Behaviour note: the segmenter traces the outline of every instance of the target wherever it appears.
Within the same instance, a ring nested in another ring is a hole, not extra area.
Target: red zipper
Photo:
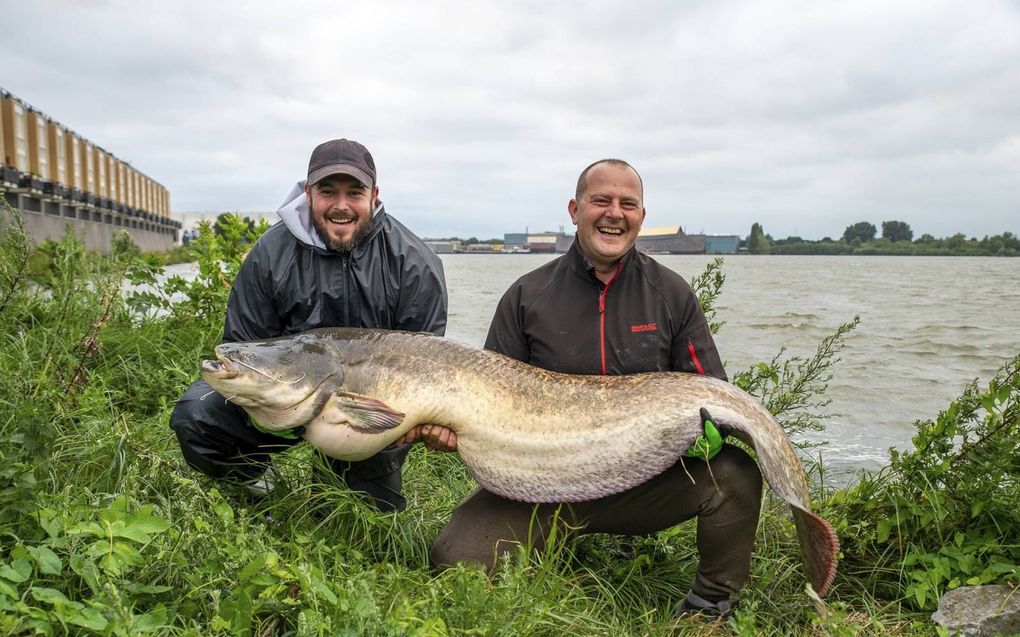
[[[610,286],[617,279],[622,267],[622,259],[618,264],[617,269],[612,278],[606,283],[599,296],[600,332],[601,374],[607,375],[606,356],[605,327],[605,299]]]
[[[704,375],[704,371],[701,363],[697,356],[695,348],[692,342],[688,341],[688,349],[693,362],[695,366],[696,370],[699,375]]]

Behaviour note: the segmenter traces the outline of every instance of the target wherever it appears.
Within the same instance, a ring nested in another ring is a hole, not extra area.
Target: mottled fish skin
[[[820,596],[827,592],[835,575],[838,540],[829,523],[810,512],[810,500],[804,470],[785,432],[757,400],[731,384],[709,377],[672,371],[621,376],[577,376],[543,370],[487,350],[481,350],[428,334],[346,328],[326,328],[288,337],[218,346],[218,360],[203,363],[203,377],[218,391],[246,409],[263,426],[279,430],[303,426],[305,439],[330,456],[355,461],[375,454],[416,425],[430,423],[447,426],[458,434],[458,454],[482,487],[507,498],[529,502],[573,502],[593,499],[630,489],[671,467],[702,432],[700,409],[707,407],[717,425],[728,426],[733,435],[755,449],[762,474],[773,491],[791,506],[811,584]]]

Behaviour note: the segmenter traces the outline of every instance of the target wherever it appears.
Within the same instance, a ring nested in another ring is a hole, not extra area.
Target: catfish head
[[[285,430],[304,425],[318,414],[335,390],[343,384],[344,375],[340,350],[330,340],[316,337],[313,333],[257,341],[220,344],[215,350],[217,360],[204,360],[201,367],[201,377],[229,401],[243,408],[261,427],[272,430]]]

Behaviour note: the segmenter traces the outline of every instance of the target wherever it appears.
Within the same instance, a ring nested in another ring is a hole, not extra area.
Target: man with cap
[[[297,182],[278,211],[281,219],[255,243],[240,269],[229,296],[223,336],[223,342],[249,341],[297,333],[316,328],[345,326],[445,333],[448,299],[441,260],[418,237],[386,212],[380,199],[375,164],[370,152],[358,142],[342,139],[322,143],[311,153],[306,180]],[[274,473],[269,456],[301,442],[300,436],[287,437],[260,429],[243,411],[198,379],[178,402],[170,419],[187,464],[206,475],[247,485],[255,496],[272,487]],[[326,458],[333,472],[352,490],[366,493],[382,511],[402,510],[406,503],[401,493],[401,470],[409,445],[390,446],[372,458],[355,463]]]

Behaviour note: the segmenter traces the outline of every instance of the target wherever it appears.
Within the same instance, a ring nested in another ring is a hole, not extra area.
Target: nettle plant
[[[152,574],[138,567],[151,558],[153,538],[170,529],[170,523],[154,516],[152,504],[131,509],[127,496],[120,496],[97,514],[87,508],[60,511],[43,508],[36,512],[46,538],[32,543],[17,543],[0,567],[0,628],[51,635],[74,631],[71,627],[113,635],[155,633],[166,626],[166,609],[159,603],[146,613],[135,613],[135,607],[152,596],[167,592],[169,587],[134,579],[134,573]]]

